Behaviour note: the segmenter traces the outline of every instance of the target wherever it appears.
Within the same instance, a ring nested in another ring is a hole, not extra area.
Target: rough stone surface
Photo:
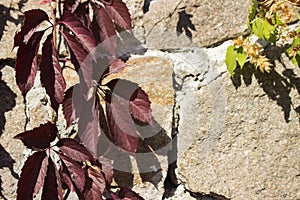
[[[249,1],[220,0],[175,0],[159,0],[150,2],[149,10],[143,18],[147,44],[147,46],[159,49],[165,49],[187,47],[192,45],[205,46],[211,46],[243,33],[247,30],[246,21],[248,13]]]
[[[19,133],[24,131],[24,127],[26,122],[25,107],[21,93],[15,83],[15,73],[12,67],[13,61],[9,59],[5,61],[0,61],[0,106],[1,104],[0,113],[0,199],[16,199],[16,194],[17,182],[22,165],[23,159],[23,152],[25,148],[23,144],[19,141],[12,138]]]
[[[183,91],[176,92],[182,99],[177,102],[180,106],[179,110],[180,116],[178,127],[179,131],[178,138],[185,138],[185,135],[195,136],[188,149],[179,155],[177,172],[179,178],[188,190],[198,193],[214,193],[230,199],[277,199],[298,199],[300,194],[299,163],[300,140],[299,133],[299,116],[298,112],[299,100],[299,82],[297,82],[300,70],[293,68],[284,68],[277,63],[276,69],[269,74],[260,74],[249,67],[245,68],[241,76],[242,81],[235,80],[236,89],[227,73],[203,86],[197,88],[193,85],[200,81],[191,78],[184,81]],[[181,94],[185,94],[192,89],[195,99],[194,103],[187,101],[187,96]],[[222,101],[216,102],[212,101],[214,91],[219,91],[216,96],[225,97]],[[197,117],[192,117],[192,109],[188,108],[193,108],[194,116],[197,112]],[[224,52],[218,56],[225,58]],[[224,66],[216,66],[224,70]],[[186,68],[188,76],[191,72]],[[213,53],[216,49],[206,52]],[[215,57],[210,54],[210,58]],[[216,64],[221,62],[216,60]],[[214,112],[219,115],[214,116]],[[223,118],[220,114],[224,114]]]

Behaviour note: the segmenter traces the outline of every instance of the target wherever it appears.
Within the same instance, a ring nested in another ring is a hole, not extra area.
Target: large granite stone
[[[220,195],[224,198],[235,199],[299,199],[300,183],[299,174],[300,159],[299,154],[300,150],[299,119],[299,80],[300,70],[296,68],[283,68],[278,62],[274,71],[269,74],[262,74],[246,66],[242,72],[237,72],[241,80],[237,77],[233,84],[228,73],[223,73],[226,68],[224,63],[226,44],[214,49],[205,50],[215,67],[219,68],[219,75],[209,81],[193,78],[196,76],[191,76],[189,68],[185,68],[187,77],[183,82],[182,91],[176,91],[178,108],[180,119],[178,125],[178,140],[190,143],[187,149],[181,150],[179,141],[178,167],[177,172],[179,179],[187,190],[195,193],[214,194]],[[190,137],[194,138],[191,143],[185,139]],[[192,99],[188,100],[193,94]]]
[[[196,0],[192,1],[188,0],[159,0],[150,2],[149,11],[145,15],[143,19],[146,37],[146,42],[147,46],[158,49],[170,49],[194,46],[210,46],[215,45],[229,38],[236,37],[241,34],[244,33],[247,28],[246,21],[248,14],[249,1],[220,0]]]

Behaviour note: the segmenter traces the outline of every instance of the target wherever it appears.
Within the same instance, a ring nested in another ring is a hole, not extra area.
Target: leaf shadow
[[[9,87],[6,82],[2,80],[2,72],[0,71],[0,92],[1,90],[0,97],[0,138],[3,133],[6,121],[5,114],[5,112],[12,110],[16,105],[16,100],[15,100],[17,96]],[[12,176],[17,179],[19,178],[18,174],[14,171],[13,166],[15,162],[15,161],[5,149],[5,148],[0,145],[0,169],[7,168],[10,170]],[[15,60],[10,58],[7,59],[0,59],[0,70],[5,67],[6,66],[14,67]],[[0,196],[4,199],[6,199],[3,194],[2,191],[3,190],[1,177],[0,178]]]
[[[153,0],[144,0],[143,8],[143,12],[144,14],[148,12],[150,7],[150,5]]]
[[[296,112],[296,113],[300,114],[300,105],[295,109],[292,101],[291,92],[293,88],[297,90],[298,94],[300,94],[300,79],[295,73],[293,69],[287,69],[284,65],[284,63],[280,63],[285,67],[282,73],[277,72],[273,67],[269,73],[262,73],[257,70],[255,70],[253,66],[247,63],[242,69],[238,68],[235,72],[232,81],[237,90],[241,85],[243,81],[247,87],[252,83],[253,76],[256,80],[265,93],[271,100],[276,101],[277,105],[282,108],[284,120],[285,120],[287,124],[290,120],[290,113],[293,108]]]
[[[191,18],[194,16],[190,14],[187,14],[185,10],[183,10],[178,12],[179,16],[179,17],[176,28],[177,35],[180,36],[184,31],[185,33],[185,35],[190,39],[188,40],[192,40],[193,36],[191,31],[196,31],[195,25],[192,23]]]
[[[140,135],[140,140],[138,149],[135,155],[132,155],[119,149],[117,151],[115,147],[109,146],[109,144],[112,144],[109,140],[105,135],[106,134],[101,134],[98,140],[99,142],[98,146],[101,150],[100,151],[98,147],[98,155],[103,156],[113,161],[114,173],[114,179],[118,186],[134,187],[134,174],[138,173],[140,177],[142,182],[148,182],[152,183],[156,187],[158,187],[158,183],[162,181],[163,177],[162,172],[162,167],[158,156],[167,156],[167,148],[165,151],[161,151],[162,148],[166,146],[170,143],[171,139],[167,134],[165,130],[154,120],[153,122],[153,126],[143,124],[139,122],[136,122],[137,126],[137,130]],[[137,169],[134,168],[131,157],[135,159]]]
[[[11,12],[13,11],[14,12],[18,10],[16,9],[11,7],[7,7],[0,3],[0,19],[1,17],[0,24],[0,40],[1,40],[3,35],[5,31],[6,25],[7,27],[7,22],[11,22],[15,24],[16,25],[20,24],[23,20],[23,17],[20,15],[19,14],[17,18],[12,17],[12,16]],[[24,4],[29,0],[22,0],[18,2],[19,12],[24,6]]]
[[[2,80],[2,72],[0,71],[0,91],[1,91],[0,96],[0,137],[3,133],[6,121],[4,113],[11,110],[16,106],[16,102],[15,100],[17,96],[9,87],[6,82]],[[0,70],[4,67],[5,66],[9,66],[13,67],[14,65],[14,60],[9,58],[10,59],[0,59]]]

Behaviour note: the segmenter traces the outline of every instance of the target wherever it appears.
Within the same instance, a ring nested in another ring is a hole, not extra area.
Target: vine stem
[[[56,1],[52,1],[50,4],[52,11],[51,19],[53,26],[53,33],[52,31],[53,37],[53,46],[55,50],[57,46],[57,40],[56,42],[57,37],[56,22],[56,15],[57,3]],[[57,119],[56,117],[56,113],[54,109],[52,108],[51,112],[50,121],[53,123],[55,123]],[[59,137],[58,133],[57,136]]]

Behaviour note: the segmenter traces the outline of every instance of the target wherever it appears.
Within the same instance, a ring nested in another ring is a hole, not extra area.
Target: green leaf
[[[258,17],[253,21],[252,28],[253,33],[261,39],[270,41],[271,42],[275,43],[277,39],[277,32],[275,26],[272,25],[265,19]]]
[[[251,24],[254,19],[255,19],[256,15],[256,11],[259,4],[257,0],[251,0],[251,6],[249,8],[249,12],[248,16],[247,23],[248,28],[251,28]]]
[[[277,14],[275,12],[274,17],[272,20],[272,23],[275,25],[282,25],[283,23]]]
[[[231,76],[232,78],[233,74],[233,73],[237,66],[236,60],[237,56],[235,50],[234,51],[235,47],[233,46],[229,46],[227,49],[226,53],[226,57],[225,62],[227,66],[227,69],[229,73]]]
[[[247,56],[242,47],[237,48],[233,46],[229,46],[227,49],[226,53],[226,57],[225,62],[227,66],[227,69],[231,76],[233,76],[234,72],[237,67],[237,61],[239,65],[242,68],[246,61]]]
[[[295,37],[292,43],[289,47],[285,52],[289,58],[295,66],[300,67],[300,52],[297,52],[296,56],[292,56],[290,52],[292,48],[300,45],[300,38],[296,37],[296,39]]]
[[[244,52],[243,47],[240,47],[237,49],[234,50],[237,52],[237,59],[238,63],[241,68],[243,67],[245,63],[247,58],[247,54]]]

